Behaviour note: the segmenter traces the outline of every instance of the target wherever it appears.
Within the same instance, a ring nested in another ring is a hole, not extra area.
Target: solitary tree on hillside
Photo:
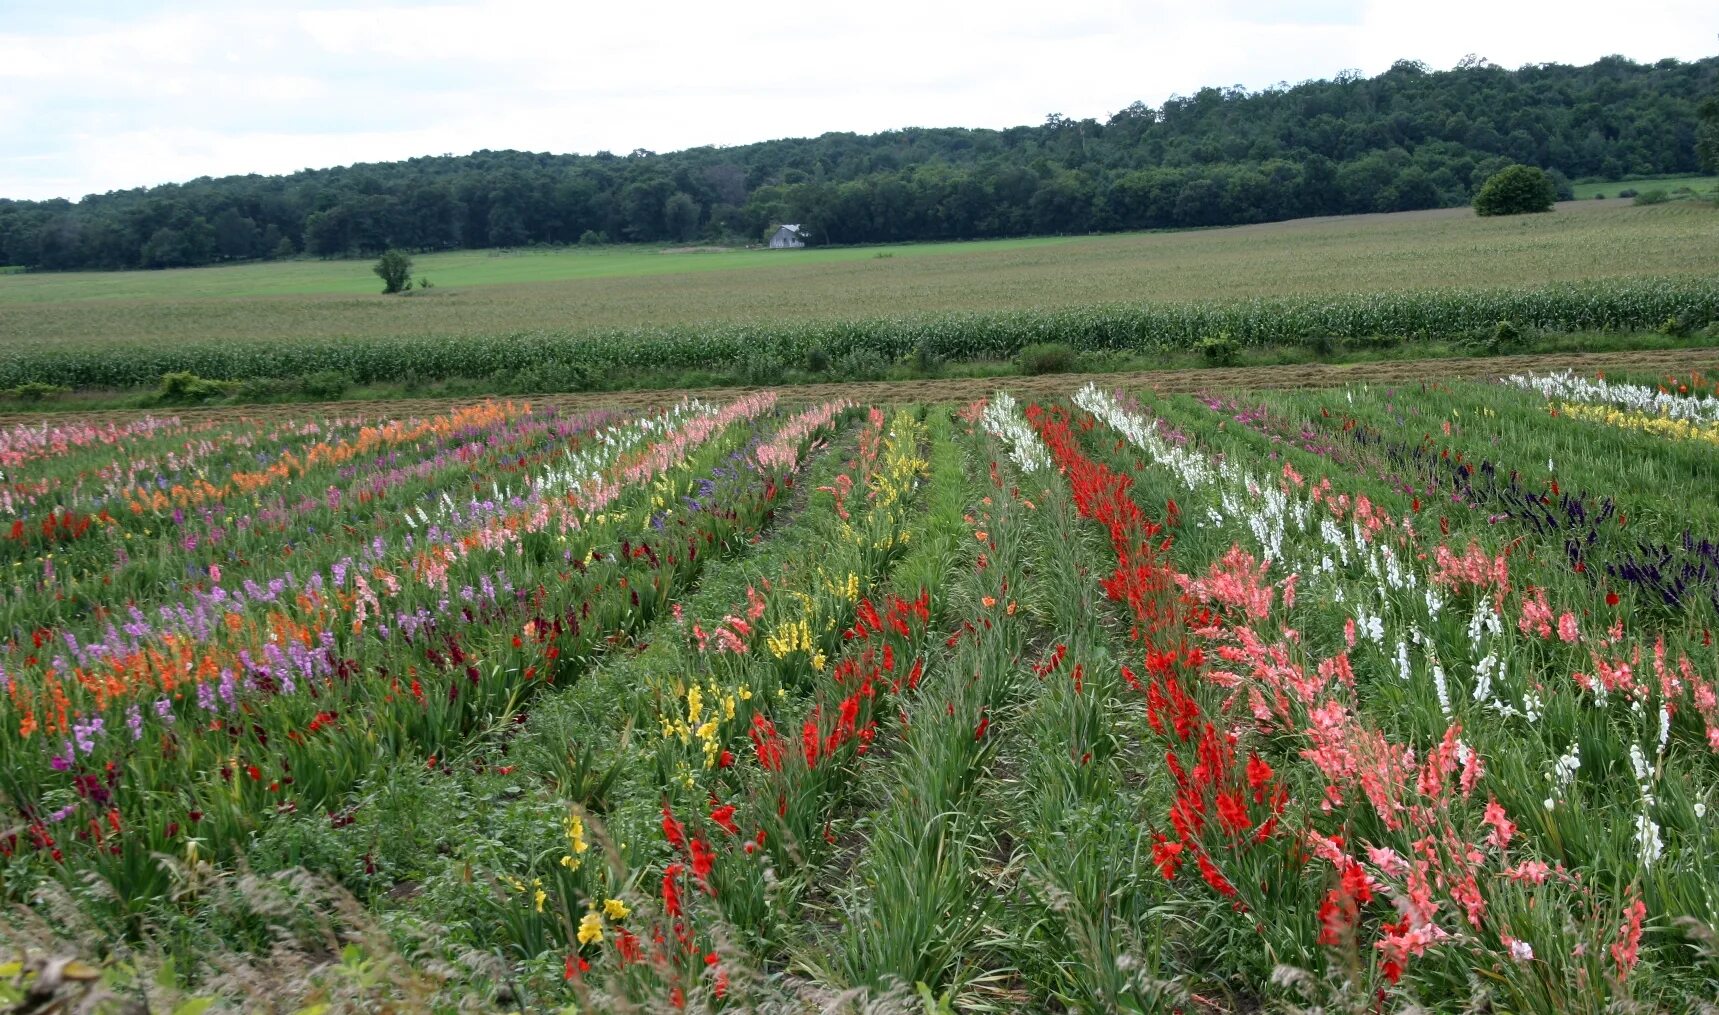
[[[373,271],[385,282],[384,294],[392,294],[402,292],[409,286],[412,266],[412,258],[400,249],[388,249],[373,267]]]
[[[1550,211],[1557,198],[1556,184],[1546,173],[1537,167],[1522,165],[1512,165],[1493,175],[1484,182],[1474,198],[1473,205],[1479,216],[1508,215]]]

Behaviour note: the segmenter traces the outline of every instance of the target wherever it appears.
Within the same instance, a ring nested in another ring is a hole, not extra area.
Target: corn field
[[[924,314],[860,319],[595,330],[539,330],[469,336],[361,336],[282,342],[201,340],[187,343],[113,342],[33,344],[0,353],[0,389],[35,381],[75,388],[129,388],[156,384],[164,373],[183,371],[227,381],[294,377],[335,370],[359,384],[408,378],[423,381],[488,377],[551,365],[586,370],[592,376],[637,369],[709,370],[729,368],[749,357],[769,357],[782,364],[799,364],[816,348],[835,361],[858,351],[898,360],[919,350],[946,361],[1004,359],[1033,343],[1062,342],[1082,351],[1146,352],[1187,349],[1207,338],[1226,336],[1241,346],[1294,345],[1384,337],[1414,341],[1457,339],[1489,334],[1503,320],[1524,329],[1553,332],[1653,330],[1670,320],[1697,329],[1719,319],[1719,278],[1662,277],[1554,283],[1536,287],[1450,288],[1262,298],[1224,302],[1121,302],[1052,309]]]

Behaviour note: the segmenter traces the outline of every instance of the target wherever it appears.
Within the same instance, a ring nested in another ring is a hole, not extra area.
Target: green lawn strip
[[[770,271],[783,268],[800,269],[882,258],[963,257],[1065,245],[1079,240],[1065,236],[972,241],[801,249],[792,252],[727,248],[692,249],[643,244],[619,244],[601,248],[529,248],[521,250],[466,250],[413,255],[412,278],[428,277],[437,289],[446,289],[678,275],[722,271]],[[368,296],[380,293],[379,282],[370,269],[374,259],[297,259],[188,269],[87,272],[8,272],[0,266],[0,276],[16,275],[0,286],[0,303],[159,299],[202,300],[241,297],[320,295]]]
[[[48,420],[97,412],[154,410],[168,414],[179,409],[409,400],[455,400],[488,397],[538,397],[573,392],[590,394],[751,387],[767,384],[807,385],[1012,377],[1031,373],[1013,353],[998,351],[944,358],[911,350],[891,358],[863,350],[825,366],[811,366],[816,354],[777,356],[765,343],[749,355],[703,367],[667,369],[650,364],[592,370],[568,362],[566,350],[521,351],[512,365],[430,379],[396,371],[357,384],[342,370],[319,370],[309,376],[270,377],[219,383],[207,397],[183,398],[166,394],[160,377],[149,373],[133,384],[86,387],[46,394],[0,387],[0,410],[13,415]],[[1133,350],[1076,352],[1068,359],[1072,373],[1148,373],[1208,368],[1242,368],[1304,365],[1311,368],[1450,359],[1468,361],[1497,355],[1584,354],[1687,350],[1702,363],[1710,362],[1715,333],[1696,331],[1680,338],[1645,330],[1536,332],[1509,350],[1489,351],[1484,344],[1467,338],[1437,339],[1409,336],[1364,336],[1347,341],[1271,342],[1239,348],[1218,358],[1196,348],[1145,346]],[[1064,338],[1048,326],[1041,338]]]
[[[1572,187],[1574,200],[1593,200],[1600,197],[1617,199],[1626,191],[1633,191],[1638,194],[1656,190],[1664,191],[1669,194],[1686,187],[1697,196],[1705,195],[1712,196],[1719,191],[1719,176],[1696,174],[1672,174],[1656,176],[1632,177],[1617,180],[1600,180],[1574,183]]]

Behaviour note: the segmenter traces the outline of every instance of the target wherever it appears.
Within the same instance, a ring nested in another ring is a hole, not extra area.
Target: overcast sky
[[[923,0],[559,3],[483,0],[435,5],[384,0],[188,0],[0,0],[0,198],[67,197],[214,175],[264,173],[490,148],[583,153],[733,144],[836,130],[867,132],[907,126],[1003,126],[1041,122],[1048,113],[1102,118],[1138,99],[1153,105],[1207,85],[1258,88],[1356,69],[1373,75],[1403,57],[1447,69],[1471,51],[1509,68],[1531,62],[1585,63],[1614,52],[1641,61],[1699,58],[1719,51],[1719,1],[1683,0],[1520,2],[1516,0],[1185,0],[1175,3],[1098,0],[992,0],[954,4]]]

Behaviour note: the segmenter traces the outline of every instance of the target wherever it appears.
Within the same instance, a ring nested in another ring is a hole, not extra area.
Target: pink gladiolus
[[[1502,848],[1506,847],[1516,831],[1516,825],[1509,820],[1505,812],[1494,798],[1487,803],[1482,821],[1493,829],[1486,838],[1487,843]]]
[[[1507,877],[1514,881],[1531,883],[1536,885],[1544,883],[1552,869],[1544,862],[1531,859],[1505,871]]]
[[[1638,954],[1643,922],[1646,912],[1645,903],[1637,897],[1625,910],[1625,921],[1620,929],[1618,941],[1612,944],[1610,948],[1611,954],[1617,965],[1617,973],[1619,981],[1623,981],[1638,962]]]

